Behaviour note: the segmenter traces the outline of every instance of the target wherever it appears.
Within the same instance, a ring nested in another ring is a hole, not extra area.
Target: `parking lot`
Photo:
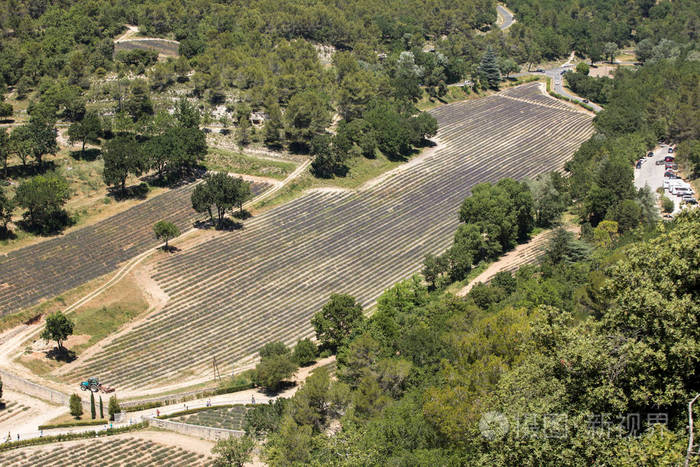
[[[675,153],[668,153],[669,146],[664,144],[652,150],[654,154],[652,157],[645,157],[641,159],[641,168],[635,168],[634,177],[635,188],[642,188],[647,184],[656,195],[658,200],[661,196],[657,193],[657,189],[664,186],[664,180],[671,180],[663,176],[666,171],[665,164],[657,165],[657,161],[664,161],[665,156],[675,156]],[[676,196],[666,189],[663,194],[674,202],[674,209],[672,214],[677,214],[684,207],[681,196]]]

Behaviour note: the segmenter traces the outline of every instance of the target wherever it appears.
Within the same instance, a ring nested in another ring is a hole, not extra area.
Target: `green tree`
[[[316,333],[317,340],[326,348],[336,351],[342,342],[350,335],[351,331],[355,329],[363,322],[364,318],[362,307],[352,296],[345,294],[339,294],[333,293],[330,297],[329,301],[323,306],[321,310],[314,315],[311,321]]]
[[[498,89],[501,78],[501,73],[498,64],[498,58],[492,47],[489,47],[480,62],[478,70],[480,81],[492,89]]]
[[[161,220],[156,223],[153,228],[155,235],[157,239],[165,242],[163,248],[165,251],[169,250],[168,244],[169,240],[176,237],[180,235],[180,231],[177,226],[173,223],[165,220]]]
[[[436,289],[442,287],[442,277],[448,268],[447,256],[440,255],[438,256],[429,254],[424,257],[422,274],[431,289]]]
[[[83,408],[81,399],[78,394],[71,394],[69,402],[70,413],[75,419],[79,419],[83,413]]]
[[[3,163],[3,173],[6,178],[8,174],[8,160],[11,150],[10,138],[5,128],[1,128],[0,131],[0,158]]]
[[[280,427],[279,432],[271,437],[265,448],[265,459],[271,466],[276,467],[295,465],[306,465],[310,458],[312,442],[312,428],[309,426],[299,426],[291,416],[286,416],[282,421]]]
[[[209,185],[205,183],[199,183],[194,189],[191,196],[191,202],[194,210],[199,213],[208,213],[212,224],[214,224],[214,220],[211,207],[214,205],[214,198]]]
[[[2,188],[0,188],[0,231],[5,232],[5,234],[8,230],[7,225],[12,219],[12,214],[14,210],[15,206],[14,200],[10,199]]]
[[[296,363],[301,366],[307,366],[315,362],[318,356],[318,348],[310,339],[306,338],[298,341],[294,348],[292,356]]]
[[[593,238],[597,246],[604,248],[609,248],[613,246],[619,235],[618,232],[619,230],[617,221],[606,220],[599,223],[599,224],[594,230],[594,236]]]
[[[114,415],[120,412],[121,410],[116,396],[111,396],[108,403],[108,412],[110,419],[110,420],[114,420]]]
[[[100,419],[104,419],[103,402],[100,394],[99,399],[99,407]]]
[[[298,367],[292,360],[291,355],[287,354],[285,355],[274,355],[262,358],[255,368],[252,379],[255,384],[264,388],[269,391],[274,392],[278,390],[281,386],[283,381],[290,377],[294,374]]]
[[[613,42],[608,42],[603,45],[603,53],[610,63],[613,63],[616,55],[617,55],[619,49],[618,48],[617,44]]]
[[[140,176],[148,167],[148,162],[146,154],[142,149],[142,146],[134,135],[122,135],[114,138],[105,144],[103,154],[104,163],[103,176],[104,180],[108,185],[119,186],[123,193],[126,189],[126,180],[129,175]]]
[[[93,420],[96,419],[96,412],[95,403],[94,394],[91,390],[90,395],[90,403],[91,413],[91,417]]]
[[[284,126],[282,118],[282,114],[279,105],[276,100],[266,105],[267,113],[267,118],[266,118],[263,130],[263,139],[265,144],[270,147],[277,148],[281,147],[282,143],[282,134],[284,130]]]
[[[673,212],[675,206],[673,201],[669,198],[665,196],[662,196],[661,200],[662,206],[664,213],[669,213]]]
[[[314,136],[324,133],[326,129],[331,123],[331,119],[327,97],[315,91],[309,90],[294,95],[290,100],[285,113],[286,131],[288,139],[292,142],[305,148],[308,148]]]
[[[520,68],[515,61],[511,58],[500,58],[498,61],[498,67],[501,75],[508,77],[513,73],[517,73]]]
[[[84,154],[85,146],[86,142],[97,143],[102,131],[100,117],[94,112],[88,112],[81,121],[72,123],[68,130],[69,139],[71,143],[77,142],[81,142],[81,154]]]
[[[590,67],[587,63],[583,62],[581,62],[576,65],[576,72],[583,75],[588,75],[590,71]]]
[[[45,326],[40,336],[42,339],[49,340],[56,340],[59,350],[65,350],[63,346],[63,342],[68,336],[72,335],[74,328],[74,323],[59,310],[47,316],[45,322]]]
[[[260,358],[265,358],[274,356],[285,355],[290,355],[290,350],[281,340],[276,342],[271,342],[266,344],[258,351]]]
[[[193,129],[199,129],[201,117],[199,110],[185,98],[183,97],[176,103],[174,115],[180,127]]]
[[[225,173],[216,173],[208,176],[204,183],[196,187],[191,199],[193,207],[197,212],[209,212],[211,218],[211,205],[216,206],[218,217],[218,226],[223,227],[225,213],[234,207],[238,207],[241,212],[243,204],[251,197],[250,184],[239,177],[232,177]]]
[[[63,207],[69,198],[70,192],[67,180],[54,172],[50,172],[44,175],[39,175],[22,182],[17,189],[14,201],[21,207],[26,209],[24,216],[29,225],[47,233],[60,229],[68,222],[67,215]]]
[[[231,437],[218,441],[212,449],[212,453],[216,456],[214,463],[215,467],[242,467],[251,460],[253,448],[255,447],[255,439],[246,435],[239,437]]]

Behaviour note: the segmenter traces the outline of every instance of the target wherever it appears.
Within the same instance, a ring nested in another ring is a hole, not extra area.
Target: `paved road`
[[[503,6],[498,5],[496,6],[498,15],[503,18],[503,23],[498,27],[502,30],[507,30],[515,21],[513,13]]]

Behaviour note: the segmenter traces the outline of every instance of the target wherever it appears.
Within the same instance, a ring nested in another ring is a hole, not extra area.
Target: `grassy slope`
[[[205,160],[204,164],[209,170],[225,171],[248,175],[274,178],[280,180],[285,178],[297,167],[293,162],[277,161],[255,157],[220,148],[210,148]]]

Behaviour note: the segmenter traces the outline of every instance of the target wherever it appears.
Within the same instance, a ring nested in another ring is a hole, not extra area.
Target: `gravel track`
[[[197,379],[197,373],[209,366],[214,354],[219,362],[235,362],[250,356],[264,343],[277,339],[293,344],[297,339],[311,334],[310,317],[323,305],[332,291],[354,294],[364,306],[372,304],[383,290],[419,269],[425,253],[439,253],[448,247],[458,223],[457,214],[460,203],[476,183],[510,177],[521,178],[561,168],[577,147],[593,133],[590,117],[542,95],[537,84],[529,84],[480,100],[446,105],[432,111],[439,123],[438,138],[445,147],[414,166],[387,179],[368,190],[357,192],[311,192],[249,221],[244,230],[213,239],[156,263],[153,277],[170,298],[167,305],[140,325],[118,337],[99,354],[81,365],[71,375],[77,379],[95,373],[121,388],[152,387],[173,379]]]

